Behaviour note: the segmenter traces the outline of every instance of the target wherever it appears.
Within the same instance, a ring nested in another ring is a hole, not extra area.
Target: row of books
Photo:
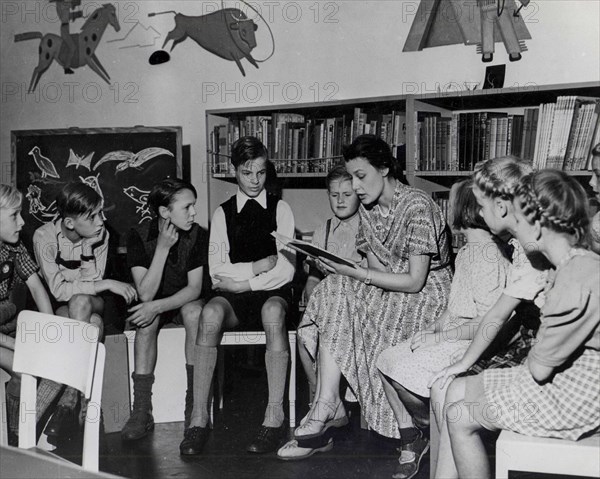
[[[547,167],[568,170],[580,170],[587,169],[591,154],[591,150],[600,140],[600,123],[599,119],[600,107],[600,98],[596,98],[572,96],[557,97],[556,103],[548,103],[540,105],[537,115],[537,126],[533,159],[533,168],[542,168]]]
[[[301,173],[322,172],[323,168],[328,169],[341,158],[343,146],[352,142],[358,135],[371,133],[380,136],[394,148],[394,155],[398,146],[404,144],[406,132],[405,113],[395,112],[383,115],[371,115],[370,119],[361,108],[355,108],[353,119],[349,118],[345,115],[323,119],[309,118],[297,113],[273,113],[269,115],[246,116],[245,118],[230,118],[226,124],[216,125],[210,133],[208,149],[213,156],[213,173],[233,173],[229,159],[231,155],[231,146],[238,138],[249,135],[259,138],[268,149],[269,156],[275,164],[278,171],[289,173]]]
[[[452,213],[450,209],[450,204],[448,195],[444,194],[434,194],[433,199],[434,201],[441,209],[447,224],[450,226],[452,221]],[[452,248],[456,251],[462,247],[466,243],[466,239],[464,235],[456,232],[452,232]]]
[[[538,107],[526,108],[523,114],[510,114],[506,112],[485,112],[453,113],[447,118],[436,112],[418,112],[415,119],[415,168],[419,171],[441,170],[446,171],[471,171],[477,162],[500,156],[515,155],[533,163],[534,168],[548,167],[567,170],[582,170],[587,168],[593,146],[600,142],[599,124],[600,98],[566,96],[557,98],[556,103],[542,104]]]
[[[362,108],[355,108],[352,123],[352,140],[358,136],[364,134],[372,134],[378,136],[388,143],[392,148],[392,153],[397,157],[397,148],[406,143],[406,112],[394,111],[388,114],[367,114]]]
[[[417,122],[415,130],[417,137],[415,145],[416,155],[416,169],[422,171],[440,170],[451,171],[470,171],[478,161],[509,154],[520,156],[523,142],[523,131],[524,115],[518,115],[496,112],[452,113],[452,117],[443,117],[437,112],[419,112],[417,116]]]

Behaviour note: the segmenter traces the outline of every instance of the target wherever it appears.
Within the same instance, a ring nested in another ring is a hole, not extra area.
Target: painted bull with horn
[[[171,39],[173,41],[171,52],[178,43],[190,37],[199,45],[210,52],[224,59],[235,62],[243,75],[246,75],[240,59],[245,58],[258,69],[258,64],[250,53],[257,45],[255,35],[258,26],[240,10],[235,8],[228,8],[200,16],[188,16],[172,11],[150,13],[149,16],[171,13],[175,14],[175,28],[168,33],[163,45],[163,49]]]

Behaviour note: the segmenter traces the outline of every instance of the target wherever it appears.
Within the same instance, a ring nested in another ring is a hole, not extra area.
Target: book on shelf
[[[569,170],[581,170],[586,168],[589,154],[598,122],[598,113],[600,102],[600,98],[576,96],[560,96],[555,103],[540,104],[539,125],[536,140],[533,162],[534,168],[551,168]]]
[[[301,240],[291,238],[273,231],[271,235],[286,246],[316,259],[326,259],[336,263],[353,267],[357,265],[352,261],[346,258],[341,257],[331,252],[321,248],[311,243]]]

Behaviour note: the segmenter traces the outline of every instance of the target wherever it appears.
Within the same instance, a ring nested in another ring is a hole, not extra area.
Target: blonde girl
[[[528,435],[561,438],[575,440],[600,427],[600,383],[597,375],[600,368],[600,283],[598,279],[600,256],[588,251],[589,215],[585,191],[576,180],[558,170],[543,170],[523,177],[517,189],[514,203],[516,226],[514,233],[521,244],[536,249],[548,259],[557,270],[547,294],[536,343],[529,352],[525,364],[507,369],[488,370],[481,374],[466,379],[464,399],[453,404],[458,420],[449,422],[452,449],[460,477],[491,478],[490,467],[480,433],[485,429],[494,431],[505,429]]]

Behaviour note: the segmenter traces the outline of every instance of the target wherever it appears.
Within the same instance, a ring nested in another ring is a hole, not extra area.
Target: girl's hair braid
[[[574,236],[574,246],[587,247],[589,234],[589,206],[585,191],[579,182],[562,171],[547,169],[528,174],[521,179],[515,191],[515,195],[518,196],[524,212],[530,222],[538,220],[541,225],[555,231]]]
[[[473,176],[473,182],[475,186],[485,193],[485,195],[494,198],[499,197],[506,200],[513,200],[515,189],[521,177],[531,172],[531,166],[526,162],[514,156],[505,156],[491,159],[476,164]]]

